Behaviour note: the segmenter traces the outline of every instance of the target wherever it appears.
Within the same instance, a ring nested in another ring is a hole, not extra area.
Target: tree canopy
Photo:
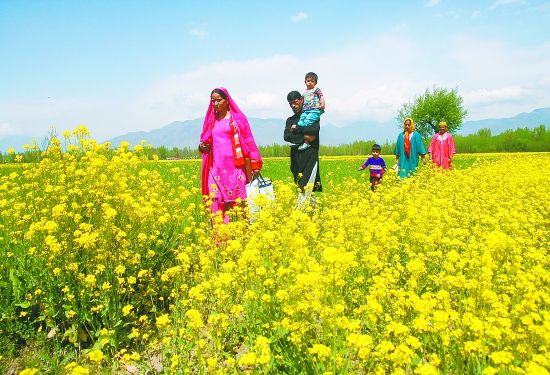
[[[438,131],[438,125],[441,120],[447,122],[449,133],[455,133],[460,127],[467,114],[467,110],[463,109],[463,99],[458,93],[457,87],[451,90],[440,88],[434,86],[432,90],[428,89],[422,94],[416,97],[411,101],[402,105],[398,113],[396,118],[399,122],[400,129],[406,117],[411,117],[415,123],[417,131],[424,137],[429,137]]]

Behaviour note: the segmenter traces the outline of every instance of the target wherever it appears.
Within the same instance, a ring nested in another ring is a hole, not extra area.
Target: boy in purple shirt
[[[377,185],[381,183],[383,175],[387,168],[384,159],[380,157],[381,148],[378,144],[374,144],[371,151],[372,153],[372,157],[369,157],[365,162],[359,169],[361,171],[369,167],[370,172],[370,176],[371,190],[374,192]]]

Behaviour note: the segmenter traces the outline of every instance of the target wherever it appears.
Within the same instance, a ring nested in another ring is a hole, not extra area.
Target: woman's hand
[[[252,173],[251,180],[257,179],[260,174],[260,170],[252,170]]]
[[[209,152],[211,147],[210,144],[202,142],[200,142],[198,148],[199,152],[203,153],[207,153]]]

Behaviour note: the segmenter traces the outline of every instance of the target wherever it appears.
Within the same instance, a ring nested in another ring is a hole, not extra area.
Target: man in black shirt
[[[297,91],[291,91],[287,96],[287,100],[294,114],[286,120],[286,124],[284,132],[284,140],[291,143],[290,162],[290,168],[297,186],[304,192],[304,187],[309,183],[313,184],[313,191],[322,191],[322,187],[319,170],[319,137],[320,123],[317,122],[307,127],[302,127],[298,126],[291,130],[292,125],[296,124],[300,118],[303,108],[303,99],[301,94]],[[298,146],[304,142],[304,140],[308,141],[311,146],[303,150],[298,150]],[[313,172],[315,174],[313,179],[312,177]]]

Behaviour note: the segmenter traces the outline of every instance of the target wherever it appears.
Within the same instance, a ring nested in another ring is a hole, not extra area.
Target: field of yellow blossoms
[[[390,171],[376,193],[370,192],[367,173],[356,171],[364,159],[326,159],[321,161],[324,190],[311,205],[295,209],[296,191],[289,177],[288,160],[266,160],[265,175],[274,179],[277,198],[274,205],[267,204],[251,225],[243,208],[235,209],[231,223],[224,225],[204,207],[199,191],[199,161],[164,162],[147,160],[142,146],[129,150],[126,144],[114,150],[90,140],[84,130],[53,141],[38,163],[0,165],[0,373],[137,374],[147,373],[248,374],[547,374],[550,366],[550,154],[458,155],[455,170],[445,173],[424,166],[414,177],[399,182]]]

